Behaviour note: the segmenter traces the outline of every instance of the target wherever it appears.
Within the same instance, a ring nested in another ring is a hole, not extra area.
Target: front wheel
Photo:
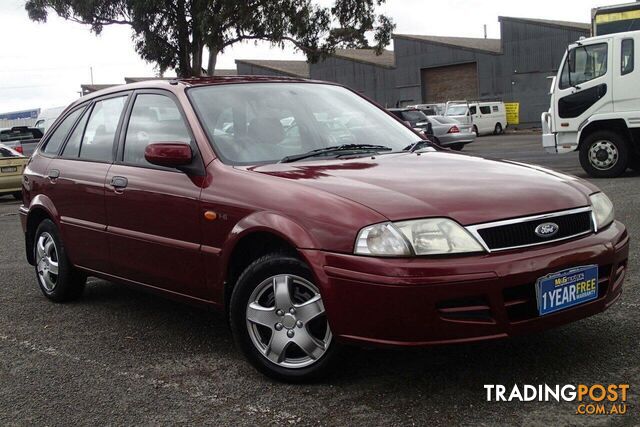
[[[476,137],[479,137],[480,135],[478,127],[475,124],[473,127],[473,131],[476,135]]]
[[[73,300],[81,296],[86,282],[86,276],[73,267],[67,257],[66,252],[56,225],[50,220],[46,219],[40,223],[35,234],[34,248],[35,270],[39,286],[43,294],[49,299],[56,302],[64,302]]]
[[[337,345],[334,341],[325,313],[323,301],[310,270],[302,261],[289,255],[275,253],[258,258],[242,273],[233,291],[230,304],[230,318],[232,331],[237,345],[252,365],[264,374],[281,381],[298,382],[314,379],[324,375],[337,355]]]
[[[629,147],[625,138],[619,134],[611,131],[604,130],[595,132],[585,138],[580,147],[580,151],[579,156],[581,165],[586,172],[592,177],[605,178],[610,178],[622,175],[626,170],[629,164],[630,158]]]

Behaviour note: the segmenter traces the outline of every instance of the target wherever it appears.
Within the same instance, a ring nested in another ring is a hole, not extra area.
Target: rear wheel
[[[451,149],[457,151],[461,151],[463,149],[464,145],[465,144],[459,143],[457,144],[453,144],[448,147]]]
[[[494,130],[494,134],[497,135],[499,135],[503,133],[503,129],[501,124],[500,123],[496,123]]]
[[[606,130],[602,130],[593,133],[585,138],[581,145],[579,154],[581,166],[590,176],[595,177],[609,178],[619,176],[624,173],[629,165],[630,157],[629,147],[626,139],[618,133]]]
[[[46,219],[40,223],[35,234],[34,250],[35,268],[38,283],[43,294],[52,301],[59,302],[65,302],[81,297],[86,281],[86,276],[74,268],[69,261],[66,255],[65,249],[56,226],[51,220]]]
[[[317,378],[326,372],[337,355],[337,347],[328,324],[321,296],[308,267],[302,261],[289,255],[274,253],[260,258],[252,263],[241,275],[233,291],[230,304],[230,314],[231,326],[236,343],[253,366],[263,373],[278,380],[292,382],[299,382]]]

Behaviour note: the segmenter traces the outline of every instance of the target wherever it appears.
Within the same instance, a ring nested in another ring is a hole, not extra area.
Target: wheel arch
[[[32,199],[26,221],[25,242],[25,249],[28,262],[32,265],[35,263],[33,249],[33,245],[36,231],[39,225],[43,220],[48,219],[52,221],[58,225],[57,217],[57,213],[50,199],[43,195],[38,195]]]
[[[303,227],[291,219],[272,212],[261,212],[251,215],[238,222],[229,235],[221,253],[221,266],[224,306],[227,311],[233,289],[240,275],[251,263],[261,256],[278,251],[295,256],[308,263],[304,255],[299,249],[312,249],[317,248],[317,243]]]
[[[631,143],[633,142],[633,136],[629,129],[625,120],[621,118],[617,119],[606,119],[593,121],[589,123],[580,130],[578,141],[578,145],[576,150],[580,150],[585,139],[595,132],[603,130],[612,131],[617,133],[626,138]],[[637,152],[635,144],[630,144],[634,146],[633,150]]]

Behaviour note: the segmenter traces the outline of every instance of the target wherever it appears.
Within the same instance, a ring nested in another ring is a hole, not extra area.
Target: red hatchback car
[[[88,275],[147,289],[182,300],[226,310],[238,346],[257,369],[275,378],[292,381],[318,376],[329,367],[342,343],[401,346],[416,346],[492,339],[544,330],[602,312],[619,298],[627,264],[629,238],[624,226],[615,220],[610,199],[588,182],[539,167],[467,156],[432,146],[383,109],[344,87],[328,83],[282,78],[236,77],[140,83],[113,88],[79,99],[66,110],[47,133],[24,172],[24,205],[20,208],[28,261],[34,265],[38,283],[45,296],[57,303],[80,297]]]

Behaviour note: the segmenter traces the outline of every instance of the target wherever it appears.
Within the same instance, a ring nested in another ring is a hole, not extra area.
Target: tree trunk
[[[216,64],[217,60],[218,50],[214,48],[210,47],[209,48],[209,55],[207,71],[207,75],[209,76],[213,76],[214,74]]]
[[[202,64],[203,48],[203,44],[201,40],[196,38],[196,35],[194,31],[192,46],[192,69],[193,75],[198,77],[202,75]]]
[[[177,28],[178,50],[178,74],[182,77],[192,77],[194,74],[191,66],[189,34],[188,22],[187,22],[184,2],[177,2],[177,8],[176,12],[177,18]]]

